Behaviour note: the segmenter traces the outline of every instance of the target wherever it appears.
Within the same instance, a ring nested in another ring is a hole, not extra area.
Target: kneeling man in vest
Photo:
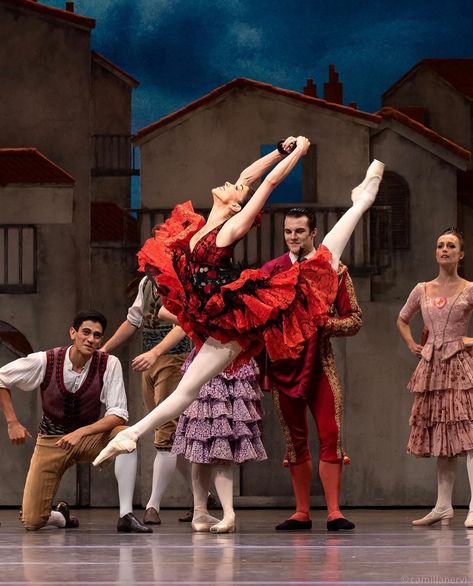
[[[30,464],[23,496],[21,521],[27,530],[36,530],[48,525],[60,527],[78,527],[78,520],[70,516],[67,504],[62,503],[52,512],[52,503],[62,477],[66,470],[74,464],[92,462],[102,449],[124,426],[128,418],[127,403],[121,366],[118,358],[99,351],[107,320],[101,313],[92,310],[78,312],[70,329],[71,346],[33,353],[24,358],[18,359],[0,368],[0,406],[7,421],[9,438],[14,445],[24,443],[31,433],[18,421],[11,398],[11,389],[26,391],[41,390],[43,414],[33,455]],[[118,484],[120,504],[120,516],[116,530],[124,532],[151,533],[151,529],[141,524],[133,515],[132,506],[137,463],[136,452],[119,456],[115,463],[115,473]],[[104,416],[100,417],[103,404],[105,411]]]

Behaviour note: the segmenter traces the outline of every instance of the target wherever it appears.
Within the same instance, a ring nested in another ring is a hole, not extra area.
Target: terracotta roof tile
[[[139,239],[138,222],[125,210],[113,202],[91,202],[91,241],[96,242],[129,242],[138,243]]]
[[[302,93],[277,87],[270,84],[246,78],[237,78],[221,86],[220,86],[197,100],[149,125],[139,130],[134,137],[134,142],[138,141],[160,128],[172,122],[182,116],[204,105],[209,103],[221,95],[235,88],[253,88],[258,89],[282,96],[291,98],[304,103],[310,106],[315,106],[350,116],[370,122],[378,123],[380,119],[375,115],[346,106],[334,103],[318,98],[306,95]]]
[[[57,19],[75,24],[87,28],[91,29],[95,27],[95,20],[91,18],[79,15],[69,11],[60,9],[36,2],[32,0],[0,0],[0,4],[4,4],[9,5],[23,9],[28,9],[35,12],[56,18]]]
[[[470,160],[471,153],[459,145],[430,129],[396,109],[391,107],[383,107],[378,113],[383,119],[394,119],[415,131],[425,136],[433,142],[447,149],[466,160]]]
[[[0,186],[4,186],[10,184],[50,184],[71,185],[75,185],[75,179],[69,174],[42,154],[35,148],[0,148]]]

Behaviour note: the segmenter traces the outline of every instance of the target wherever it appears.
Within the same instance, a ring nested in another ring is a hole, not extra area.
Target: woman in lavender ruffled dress
[[[413,525],[431,525],[440,521],[445,526],[453,517],[452,494],[455,477],[456,456],[466,455],[469,481],[473,493],[473,338],[466,337],[469,320],[473,311],[473,283],[458,276],[458,264],[464,255],[462,234],[455,228],[448,228],[437,239],[436,258],[439,268],[439,275],[434,280],[416,285],[400,313],[397,324],[401,335],[410,350],[420,361],[409,382],[408,388],[414,393],[414,402],[410,419],[411,431],[408,443],[408,452],[417,456],[437,456],[438,497],[434,509],[424,517],[413,521]],[[409,324],[412,317],[421,310],[428,336],[425,345],[417,344],[413,338]],[[473,498],[464,525],[473,529]]]
[[[258,384],[258,371],[255,361],[252,359],[235,370],[230,367],[202,386],[196,399],[180,417],[172,452],[183,455],[192,462],[192,478],[194,498],[194,511],[192,525],[193,531],[209,531],[213,533],[226,533],[235,531],[235,515],[233,505],[233,464],[264,460],[267,456],[261,440],[262,392]],[[225,523],[209,515],[207,508],[207,499],[212,480],[223,508]],[[185,371],[192,361],[192,354],[184,366]]]

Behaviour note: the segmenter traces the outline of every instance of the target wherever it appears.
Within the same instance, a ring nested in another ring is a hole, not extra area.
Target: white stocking
[[[437,463],[438,494],[435,509],[438,513],[446,510],[452,508],[452,496],[456,472],[455,470],[456,466],[456,458],[452,457],[438,457]]]
[[[207,505],[208,496],[213,472],[211,464],[204,464],[192,463],[192,474],[193,496],[194,501],[193,522],[215,523],[219,520],[209,515]]]
[[[120,518],[133,511],[133,496],[135,484],[137,465],[137,451],[131,453],[119,455],[115,461],[115,476],[117,480],[119,496],[120,510]]]
[[[159,427],[180,415],[192,402],[196,398],[201,387],[212,378],[224,370],[228,365],[232,363],[241,351],[240,345],[236,342],[223,344],[209,336],[187,370],[173,393],[136,424],[121,432],[120,437],[130,437],[136,439],[149,431]]]
[[[221,464],[217,465],[214,465],[214,483],[217,494],[221,503],[224,515],[221,523],[234,523],[235,514],[233,504],[233,466],[230,464]]]
[[[367,184],[361,192],[357,194],[357,197],[351,208],[343,215],[326,235],[322,243],[329,249],[332,254],[332,269],[337,270],[342,253],[354,230],[357,224],[365,212],[367,211],[374,201],[380,184],[380,178],[376,177],[372,177],[367,182]]]
[[[473,450],[469,450],[467,453],[467,469],[470,487],[470,494],[471,498],[469,508],[470,511],[473,511]]]
[[[176,468],[176,462],[177,456],[166,450],[157,450],[154,462],[153,468],[152,491],[148,502],[146,506],[147,509],[152,507],[159,512],[162,498],[171,480]]]

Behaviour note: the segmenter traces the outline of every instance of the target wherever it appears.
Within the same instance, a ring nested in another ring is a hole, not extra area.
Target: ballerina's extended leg
[[[104,465],[108,463],[121,453],[130,452],[136,449],[136,442],[143,434],[160,426],[181,414],[192,402],[197,396],[200,388],[212,378],[224,370],[227,366],[233,362],[241,351],[240,345],[236,342],[223,344],[212,338],[208,338],[194,359],[173,393],[164,401],[137,423],[127,429],[120,432],[101,452],[93,462],[94,466]]]
[[[325,237],[322,243],[332,252],[332,267],[337,271],[341,255],[357,224],[363,215],[369,208],[374,203],[382,177],[384,169],[384,164],[379,161],[374,160],[368,168],[364,181],[352,191],[352,196],[353,205],[340,219]]]

